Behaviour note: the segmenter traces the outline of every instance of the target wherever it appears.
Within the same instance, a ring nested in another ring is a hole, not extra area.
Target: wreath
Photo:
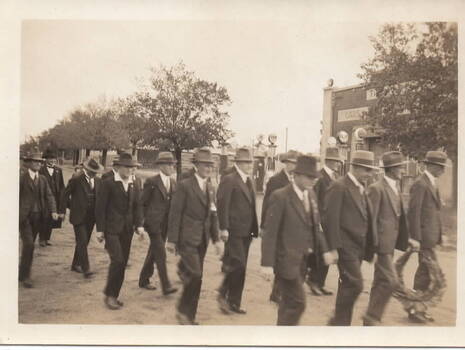
[[[406,311],[421,312],[425,312],[428,306],[436,306],[441,300],[446,288],[446,281],[445,276],[440,267],[437,261],[428,256],[423,255],[420,262],[427,268],[430,280],[430,284],[426,290],[422,291],[413,290],[405,286],[403,275],[403,269],[413,253],[412,249],[410,248],[398,258],[395,263],[396,271],[398,275],[399,285],[395,292],[394,290],[393,296],[400,301]]]

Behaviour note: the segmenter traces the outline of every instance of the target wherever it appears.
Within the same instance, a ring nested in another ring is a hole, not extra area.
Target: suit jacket
[[[96,194],[98,191],[102,180],[94,176],[94,189],[92,190],[85,176],[84,171],[78,175],[70,179],[62,194],[59,208],[59,212],[63,214],[66,212],[67,203],[70,210],[70,223],[74,225],[83,224],[88,217],[89,210],[92,210],[92,218],[94,217]],[[91,196],[94,195],[94,203],[89,202],[89,196]]]
[[[147,179],[144,184],[141,202],[143,208],[144,222],[144,226],[149,233],[149,234],[160,233],[162,237],[166,237],[168,217],[172,195],[176,188],[176,182],[172,178],[170,181],[170,190],[168,193],[159,174]]]
[[[218,211],[219,225],[221,230],[228,230],[230,235],[239,237],[258,236],[258,223],[256,211],[256,206],[255,191],[250,191],[248,187],[241,178],[236,169],[235,171],[223,177],[218,188]]]
[[[265,233],[262,239],[262,265],[274,267],[275,273],[286,279],[296,279],[301,273],[301,266],[310,247],[317,255],[328,251],[328,247],[320,227],[320,220],[316,196],[312,190],[308,191],[309,200],[311,207],[311,213],[306,213],[302,202],[295,192],[292,185],[290,184],[285,187],[277,190],[271,194],[270,205],[264,224]]]
[[[101,175],[101,179],[104,180],[110,178],[114,178],[114,171],[115,170],[111,169],[110,170],[106,172]]]
[[[410,197],[408,213],[408,220],[411,238],[421,242],[421,248],[432,248],[436,245],[442,243],[442,227],[440,211],[441,211],[441,200],[438,192],[424,173],[415,181],[410,190]]]
[[[202,191],[195,176],[194,175],[179,182],[172,198],[168,219],[168,241],[176,244],[180,247],[188,246],[193,247],[197,247],[202,243],[203,239],[208,243],[210,239],[214,242],[218,241],[218,224],[216,212],[213,205],[216,191],[210,181],[207,181],[207,194]]]
[[[330,186],[334,181],[323,168],[320,171],[320,176],[316,182],[313,188],[317,197],[318,205],[320,212],[322,212],[324,208],[324,199],[328,190]]]
[[[21,227],[22,223],[27,219],[33,208],[34,200],[34,183],[30,176],[28,170],[20,176],[19,187],[19,222]],[[56,212],[56,203],[47,181],[44,175],[38,174],[38,184],[39,198],[42,217],[46,218],[50,217],[51,213]]]
[[[289,179],[284,170],[283,170],[278,173],[272,176],[268,181],[266,185],[266,188],[263,200],[262,209],[261,219],[261,223],[260,227],[263,228],[267,210],[270,204],[269,202],[271,194],[276,190],[286,186],[290,183]]]
[[[371,208],[370,201],[367,199],[367,207],[363,209],[362,202],[362,197],[357,186],[353,182],[347,175],[335,181],[329,188],[324,200],[323,221],[322,219],[323,227],[330,250],[339,249],[340,259],[345,260],[364,259],[368,261],[372,261],[374,254],[374,247],[378,244],[372,230]]]
[[[96,195],[96,206],[95,211],[97,231],[107,234],[121,234],[133,228],[142,226],[142,207],[140,201],[140,194],[141,190],[137,181],[129,185],[127,193],[124,189],[123,184],[119,181],[115,181],[114,177],[108,177],[101,182]]]
[[[60,206],[61,196],[64,189],[64,182],[62,170],[56,166],[52,167],[55,169],[51,177],[49,173],[46,165],[44,164],[39,171],[40,174],[44,175],[49,185],[51,191],[54,197],[57,209]],[[53,228],[61,228],[61,220],[53,221]]]
[[[384,177],[368,187],[367,194],[372,206],[373,229],[373,233],[377,238],[378,245],[376,248],[376,253],[387,254],[391,254],[397,249],[405,251],[408,247],[408,242],[409,236],[406,217],[400,194],[396,195]]]

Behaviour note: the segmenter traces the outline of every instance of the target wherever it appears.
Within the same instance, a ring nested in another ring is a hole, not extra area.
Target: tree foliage
[[[370,88],[376,89],[378,103],[368,112],[367,119],[382,136],[382,142],[392,148],[400,148],[406,153],[414,157],[421,158],[426,151],[433,149],[444,149],[454,160],[457,155],[457,124],[458,110],[457,103],[458,89],[457,26],[453,23],[431,22],[420,25],[408,24],[387,24],[382,27],[377,37],[371,39],[375,52],[375,56],[362,66],[363,73],[359,75]]]

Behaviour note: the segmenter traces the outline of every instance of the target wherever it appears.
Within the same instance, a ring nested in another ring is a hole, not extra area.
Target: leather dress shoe
[[[92,271],[87,271],[82,274],[84,274],[84,278],[89,279],[94,275],[94,272]]]
[[[374,318],[367,315],[366,314],[363,318],[363,325],[366,326],[378,326],[382,323]]]
[[[121,301],[117,299],[117,301],[116,299],[117,303],[120,307],[124,306],[124,303]]]
[[[328,290],[323,287],[320,287],[319,290],[324,294],[322,295],[326,295],[328,296],[333,295],[333,292]]]
[[[157,288],[153,285],[150,283],[146,283],[148,284],[143,284],[141,285],[140,283],[139,287],[144,289],[151,290],[156,290]]]
[[[187,315],[179,311],[177,311],[176,315],[176,319],[177,319],[180,325],[192,325],[193,323]]]
[[[408,318],[410,322],[414,323],[418,323],[423,324],[428,322],[428,320],[424,317],[423,313],[409,313]]]
[[[29,278],[27,278],[22,281],[22,283],[23,287],[28,288],[33,288],[33,283],[31,279]]]
[[[120,309],[121,306],[119,304],[116,298],[115,297],[107,296],[106,296],[104,300],[107,307],[112,310],[116,310]]]
[[[217,299],[219,306],[220,310],[225,314],[231,314],[229,305],[227,302],[224,296],[220,294],[219,294],[217,298]]]
[[[46,247],[46,245],[47,245],[45,241],[40,241],[39,243],[40,247]]]
[[[239,306],[235,305],[230,305],[229,307],[232,312],[240,314],[246,314],[246,310],[240,308]]]
[[[174,287],[171,286],[163,290],[163,295],[168,296],[166,295],[172,294],[176,292],[177,292],[178,289]]]
[[[429,314],[425,312],[424,311],[423,316],[428,322],[433,322],[435,321],[433,317]]]
[[[280,297],[273,293],[271,293],[269,299],[270,301],[275,303],[278,304],[280,303]]]
[[[46,241],[46,245],[48,246],[52,246],[52,244],[48,241]]]
[[[79,273],[83,273],[83,271],[81,267],[79,266],[71,266],[71,271],[73,271]]]
[[[320,296],[324,294],[323,293],[320,288],[320,286],[319,288],[316,284],[312,283],[309,283],[310,291],[311,289],[312,294],[316,296]]]

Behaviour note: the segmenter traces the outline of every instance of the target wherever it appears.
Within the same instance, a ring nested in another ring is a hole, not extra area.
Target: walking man
[[[290,184],[292,181],[293,172],[296,164],[298,152],[291,150],[282,156],[281,161],[284,165],[284,168],[278,173],[274,175],[269,179],[267,183],[262,206],[261,223],[260,228],[262,232],[262,235],[264,235],[264,224],[267,210],[270,205],[270,198],[272,193],[276,190],[284,187]],[[272,292],[271,293],[269,299],[275,303],[279,303],[280,299],[280,295],[278,285],[276,277],[273,282]]]
[[[332,263],[335,256],[328,249],[325,239],[320,228],[320,220],[315,193],[311,190],[318,175],[317,166],[317,160],[314,156],[302,155],[297,158],[297,162],[294,172],[294,182],[272,193],[270,200],[270,204],[264,224],[264,234],[262,238],[262,266],[273,268],[281,295],[278,312],[277,325],[297,325],[306,306],[306,298],[303,286],[304,278],[307,265],[308,254],[312,253],[323,256],[326,264]]]
[[[173,196],[169,213],[168,228],[168,239],[167,250],[173,254],[176,250],[180,256],[180,260],[178,264],[178,272],[183,284],[183,290],[177,308],[176,318],[181,325],[197,325],[196,316],[202,282],[204,259],[210,239],[214,244],[217,255],[221,254],[218,235],[218,225],[216,212],[215,197],[216,192],[209,179],[211,175],[214,163],[211,152],[208,148],[199,148],[194,155],[194,162],[197,170],[189,177],[180,181]]]
[[[223,177],[218,190],[218,214],[221,239],[226,242],[225,276],[219,290],[218,300],[220,308],[224,313],[234,312],[240,314],[246,314],[245,310],[241,308],[241,302],[245,279],[249,248],[253,237],[258,237],[258,224],[256,210],[255,191],[250,177],[253,170],[253,158],[250,148],[239,148],[236,153],[234,171]]]
[[[320,175],[314,186],[314,190],[316,194],[319,211],[322,213],[324,209],[324,199],[330,186],[338,177],[342,164],[342,160],[339,154],[339,149],[336,147],[328,147],[326,150],[325,159],[325,163],[320,171]],[[329,268],[329,265],[324,264],[320,256],[313,254],[309,254],[308,265],[307,284],[308,284],[313,295],[319,296],[324,295],[332,295],[333,293],[325,288],[325,283]]]
[[[370,178],[375,167],[374,162],[374,153],[367,151],[358,150],[353,152],[350,170],[347,175],[335,181],[330,187],[325,198],[325,202],[323,214],[323,227],[330,250],[337,250],[339,258],[338,263],[339,279],[334,316],[329,320],[329,325],[336,326],[350,326],[351,324],[354,305],[359,295],[363,290],[363,278],[361,270],[362,260],[372,261],[374,254],[373,247],[377,245],[372,230],[370,203],[367,198],[364,183]]]
[[[138,166],[137,162],[133,160],[131,155],[127,153],[123,153],[117,162],[118,170],[113,177],[110,176],[101,182],[97,194],[95,215],[96,213],[97,239],[101,241],[105,240],[105,247],[110,257],[110,263],[107,282],[104,292],[105,297],[104,300],[107,307],[112,310],[120,309],[124,304],[118,299],[124,279],[127,262],[129,257],[132,239],[135,227],[137,229],[136,234],[142,234],[145,232],[142,224],[142,209],[140,203],[140,187],[132,181],[131,168]]]
[[[22,159],[27,170],[20,176],[19,197],[19,228],[22,247],[19,271],[19,280],[25,288],[33,288],[33,283],[30,277],[33,258],[35,241],[41,227],[44,223],[51,216],[54,220],[58,219],[55,200],[45,177],[39,174],[39,170],[42,164],[43,160],[39,152],[27,153]]]
[[[163,295],[168,295],[178,291],[170,283],[167,272],[165,244],[167,236],[168,221],[168,217],[172,196],[175,191],[176,183],[171,177],[175,170],[174,167],[175,161],[171,152],[160,152],[156,160],[159,170],[159,174],[149,178],[145,181],[142,196],[141,203],[143,207],[144,219],[144,227],[150,238],[150,244],[144,264],[139,276],[139,287],[154,291],[156,287],[150,283],[150,279],[153,275],[154,271],[154,264],[156,264],[162,288]]]
[[[380,324],[385,309],[392,294],[399,286],[398,278],[393,261],[394,249],[405,251],[410,245],[416,251],[419,247],[419,242],[409,238],[406,213],[402,201],[402,195],[400,187],[400,183],[405,166],[405,162],[401,153],[396,151],[383,153],[382,160],[385,173],[383,178],[368,187],[367,194],[372,206],[373,229],[374,235],[378,237],[376,251],[377,256],[373,282],[370,294],[369,303],[363,322],[365,326],[375,326]]]
[[[82,170],[80,174],[70,179],[63,193],[60,203],[59,213],[64,216],[66,212],[66,206],[69,202],[70,213],[69,220],[72,225],[74,230],[76,243],[73,260],[71,266],[71,270],[83,274],[85,278],[90,278],[93,274],[90,267],[87,249],[95,223],[96,193],[98,192],[101,180],[97,177],[97,173],[102,173],[104,167],[93,158],[89,158],[83,164]]]
[[[62,170],[57,165],[57,157],[55,152],[49,149],[43,153],[43,157],[46,161],[39,171],[39,173],[45,177],[48,183],[55,200],[56,206],[58,209],[60,206],[60,201],[62,193],[64,189],[64,182]],[[62,218],[60,217],[55,221],[51,216],[44,220],[39,235],[39,243],[41,247],[50,246],[52,245],[50,241],[52,230],[56,228],[61,228],[62,224]]]
[[[428,260],[437,261],[437,256],[435,250],[436,246],[442,243],[444,238],[441,221],[441,196],[437,184],[437,180],[444,172],[447,162],[447,156],[444,152],[436,151],[429,151],[426,155],[424,162],[426,166],[424,173],[415,181],[410,190],[410,197],[408,214],[408,218],[410,233],[412,238],[420,242],[419,263],[414,279],[414,289],[418,291],[426,291],[431,283],[428,269],[424,261]],[[410,310],[409,315],[410,320],[417,323],[434,322],[433,317],[425,311],[417,312]]]

